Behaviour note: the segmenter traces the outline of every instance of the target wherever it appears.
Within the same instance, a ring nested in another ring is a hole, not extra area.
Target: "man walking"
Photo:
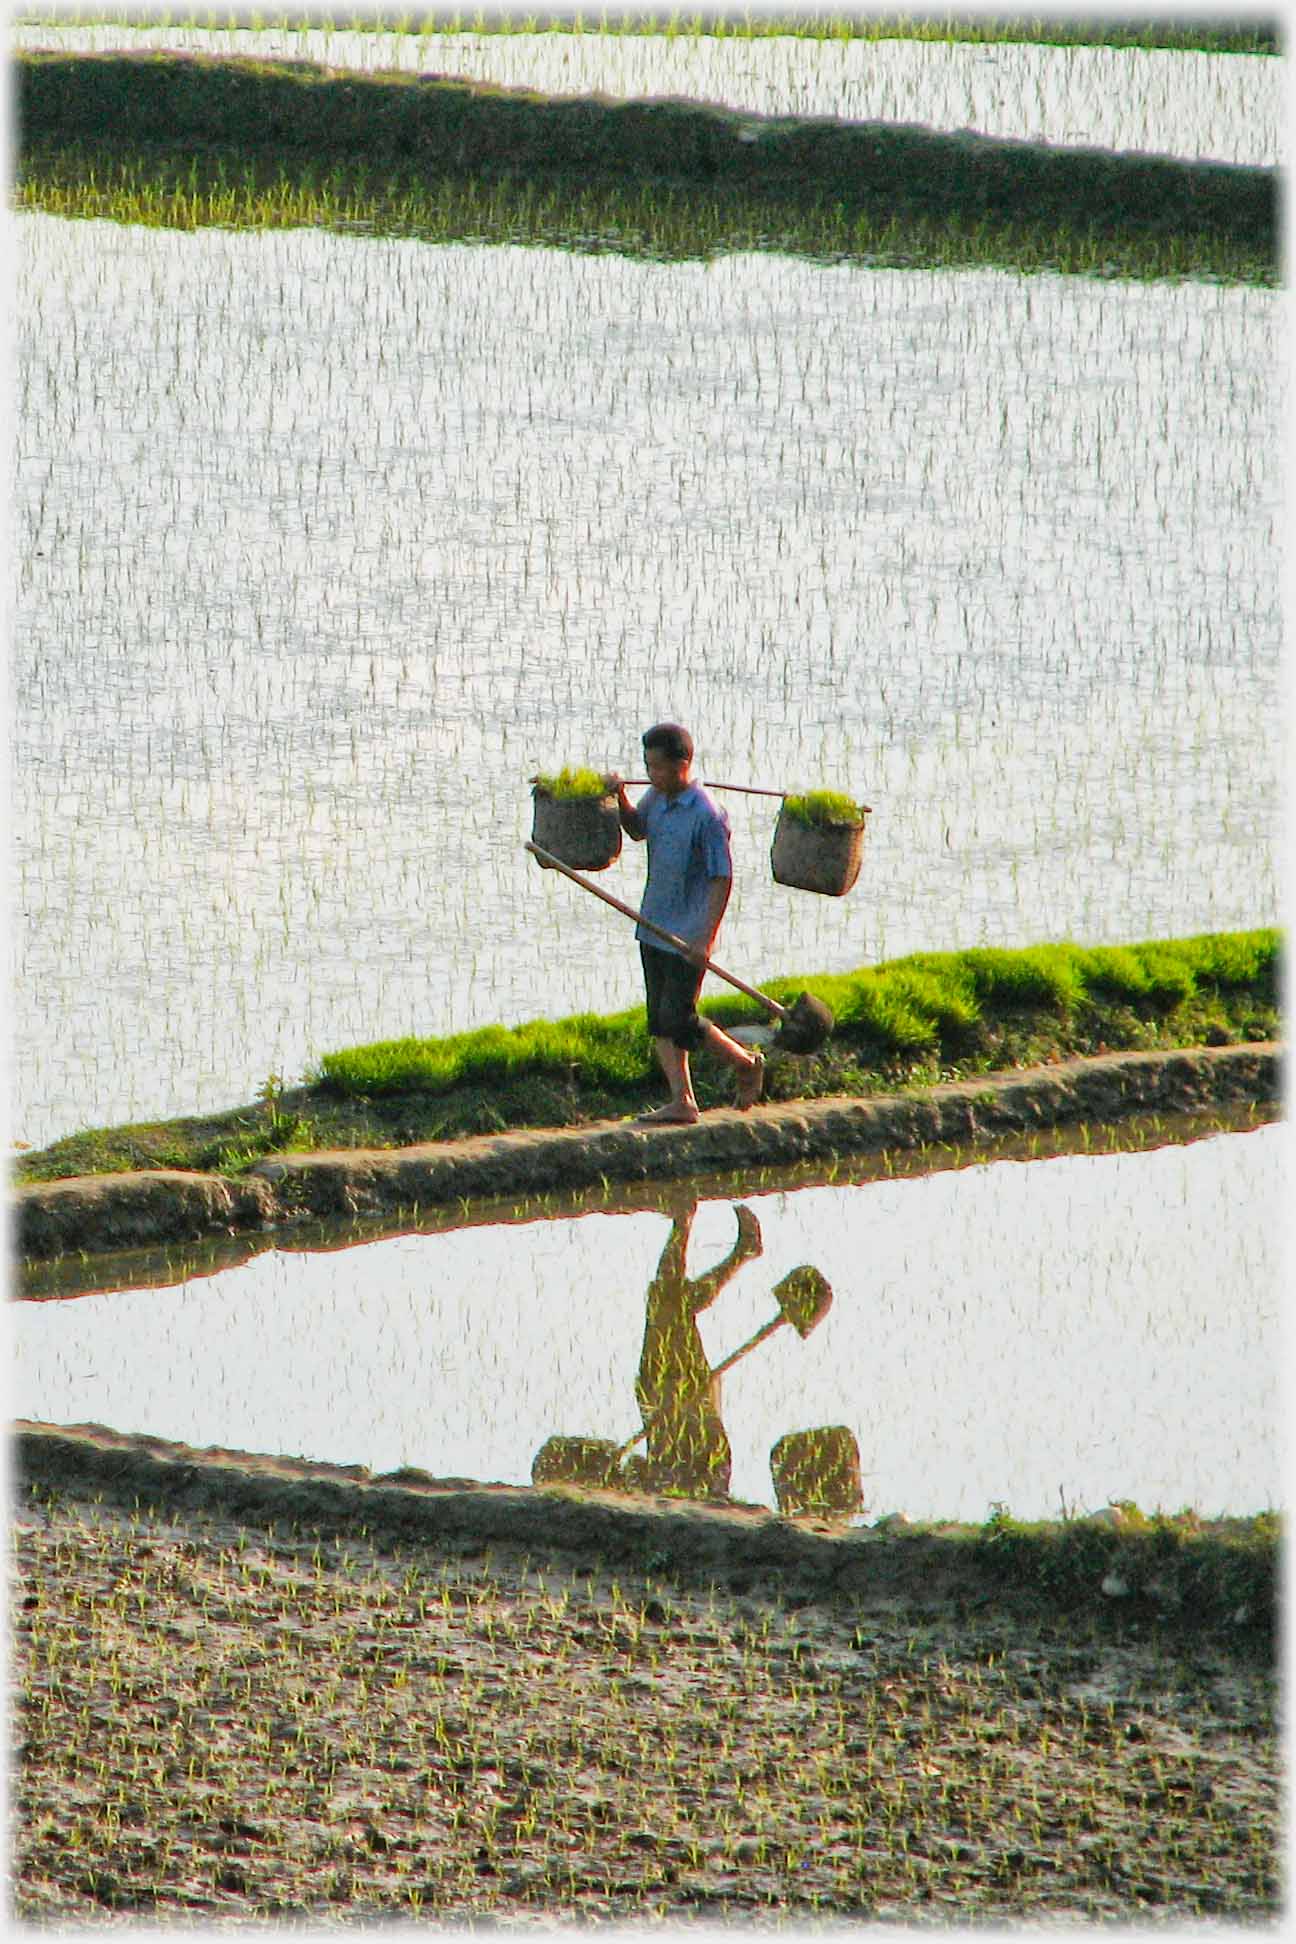
[[[635,806],[630,803],[622,777],[611,773],[606,780],[617,793],[621,827],[632,840],[648,842],[648,874],[641,914],[679,937],[689,948],[686,957],[640,926],[637,930],[646,988],[649,1034],[671,1092],[667,1104],[638,1118],[643,1123],[694,1123],[701,1117],[690,1074],[690,1054],[703,1046],[737,1070],[736,1105],[745,1112],[760,1098],[764,1071],[763,1054],[743,1046],[698,1014],[696,1004],[705,970],[731,892],[732,868],[727,817],[691,779],[694,746],[688,731],[677,723],[660,723],[646,732],[642,740],[650,787]]]

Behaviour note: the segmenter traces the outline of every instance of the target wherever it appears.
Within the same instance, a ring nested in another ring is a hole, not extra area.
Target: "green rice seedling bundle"
[[[534,787],[537,792],[559,801],[575,801],[600,800],[609,793],[604,775],[589,768],[566,766],[555,774],[538,774],[534,779]]]
[[[789,817],[807,827],[855,827],[861,824],[867,812],[865,808],[843,793],[822,790],[790,795],[785,799],[784,810]]]

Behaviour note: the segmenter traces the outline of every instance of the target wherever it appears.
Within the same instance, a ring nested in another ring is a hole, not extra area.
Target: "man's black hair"
[[[656,749],[671,760],[677,762],[691,762],[694,754],[693,740],[686,728],[676,722],[657,723],[645,733],[642,740],[644,750]]]

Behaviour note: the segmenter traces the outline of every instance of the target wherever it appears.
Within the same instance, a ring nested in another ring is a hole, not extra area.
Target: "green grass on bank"
[[[1059,1521],[1021,1521],[999,1505],[971,1540],[990,1576],[1017,1595],[1035,1599],[1042,1610],[1078,1611],[1101,1602],[1128,1619],[1146,1618],[1162,1628],[1176,1624],[1223,1626],[1236,1640],[1251,1639],[1273,1646],[1281,1578],[1282,1519],[1276,1512],[1206,1525],[1194,1511],[1148,1514],[1126,1499],[1112,1506],[1112,1522],[1068,1516]]]
[[[807,990],[830,1006],[835,1030],[813,1057],[770,1059],[765,1097],[772,1101],[873,1094],[1107,1051],[1263,1041],[1280,1038],[1281,933],[1268,929],[1094,948],[1063,943],[1013,950],[982,948],[953,953],[920,953],[850,973],[770,980],[762,989],[785,1005]],[[642,1005],[608,1016],[589,1014],[439,1037],[390,1039],[327,1054],[304,1085],[290,1088],[270,1075],[256,1103],[224,1113],[81,1132],[15,1158],[19,1182],[163,1166],[235,1172],[271,1152],[366,1146],[390,1147],[529,1126],[575,1126],[637,1112],[661,1094]],[[703,999],[703,1012],[727,1026],[766,1018],[757,1003],[735,994]],[[703,1107],[729,1102],[729,1075],[717,1062],[699,1058],[693,1077]]]
[[[835,1017],[834,1039],[851,1047],[862,1065],[884,1071],[913,1059],[937,1061],[943,1072],[987,1049],[1005,1015],[1037,1014],[1040,1024],[1057,1030],[1109,1020],[1116,1031],[1130,1032],[1135,1018],[1192,1024],[1195,1039],[1232,1028],[1220,1007],[1223,993],[1242,994],[1263,1008],[1275,1000],[1278,933],[1265,931],[1090,949],[1067,943],[1014,951],[984,948],[944,954],[917,954],[852,973],[770,981],[761,989],[786,1006],[804,989],[827,1005]],[[652,1065],[642,1007],[607,1018],[588,1015],[509,1028],[495,1026],[445,1039],[400,1038],[324,1056],[319,1077],[342,1093],[365,1095],[412,1089],[443,1092],[460,1083],[577,1072],[593,1086],[618,1087],[651,1077]],[[726,994],[703,1001],[705,1012],[724,1026],[767,1018],[755,1001]]]
[[[1085,19],[1064,14],[1001,18],[958,17],[950,13],[861,16],[788,12],[752,14],[749,10],[720,8],[610,13],[606,10],[501,11],[494,9],[345,13],[279,13],[268,19],[256,8],[192,9],[172,12],[169,26],[218,31],[261,27],[423,36],[471,34],[531,35],[541,33],[596,36],[753,39],[788,36],[824,42],[910,40],[957,44],[1025,43],[1058,46],[1096,46],[1267,55],[1278,55],[1282,49],[1278,18],[1118,17]],[[92,2],[81,9],[25,10],[14,16],[16,25],[54,23],[67,29],[104,25],[153,27],[157,13],[130,7],[105,8]]]
[[[539,241],[690,256],[751,247],[950,267],[970,260],[1099,274],[1189,275],[1274,282],[1278,274],[1278,172],[1001,140],[903,125],[763,118],[702,103],[568,98],[420,75],[343,73],[312,64],[153,53],[75,56],[21,53],[14,62],[17,145],[14,174],[19,206],[126,220],[266,226],[294,220],[448,239],[455,193],[468,183],[503,196],[482,240],[531,241],[539,219]]]

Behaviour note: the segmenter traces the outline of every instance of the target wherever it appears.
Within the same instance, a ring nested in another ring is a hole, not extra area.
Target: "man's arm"
[[[712,877],[707,880],[707,908],[702,935],[689,942],[691,947],[690,956],[697,963],[701,963],[710,956],[730,896],[732,881],[730,877]]]
[[[619,820],[622,830],[635,841],[642,841],[646,836],[646,827],[627,797],[625,781],[617,773],[608,773],[605,777],[606,784],[617,796]]]

